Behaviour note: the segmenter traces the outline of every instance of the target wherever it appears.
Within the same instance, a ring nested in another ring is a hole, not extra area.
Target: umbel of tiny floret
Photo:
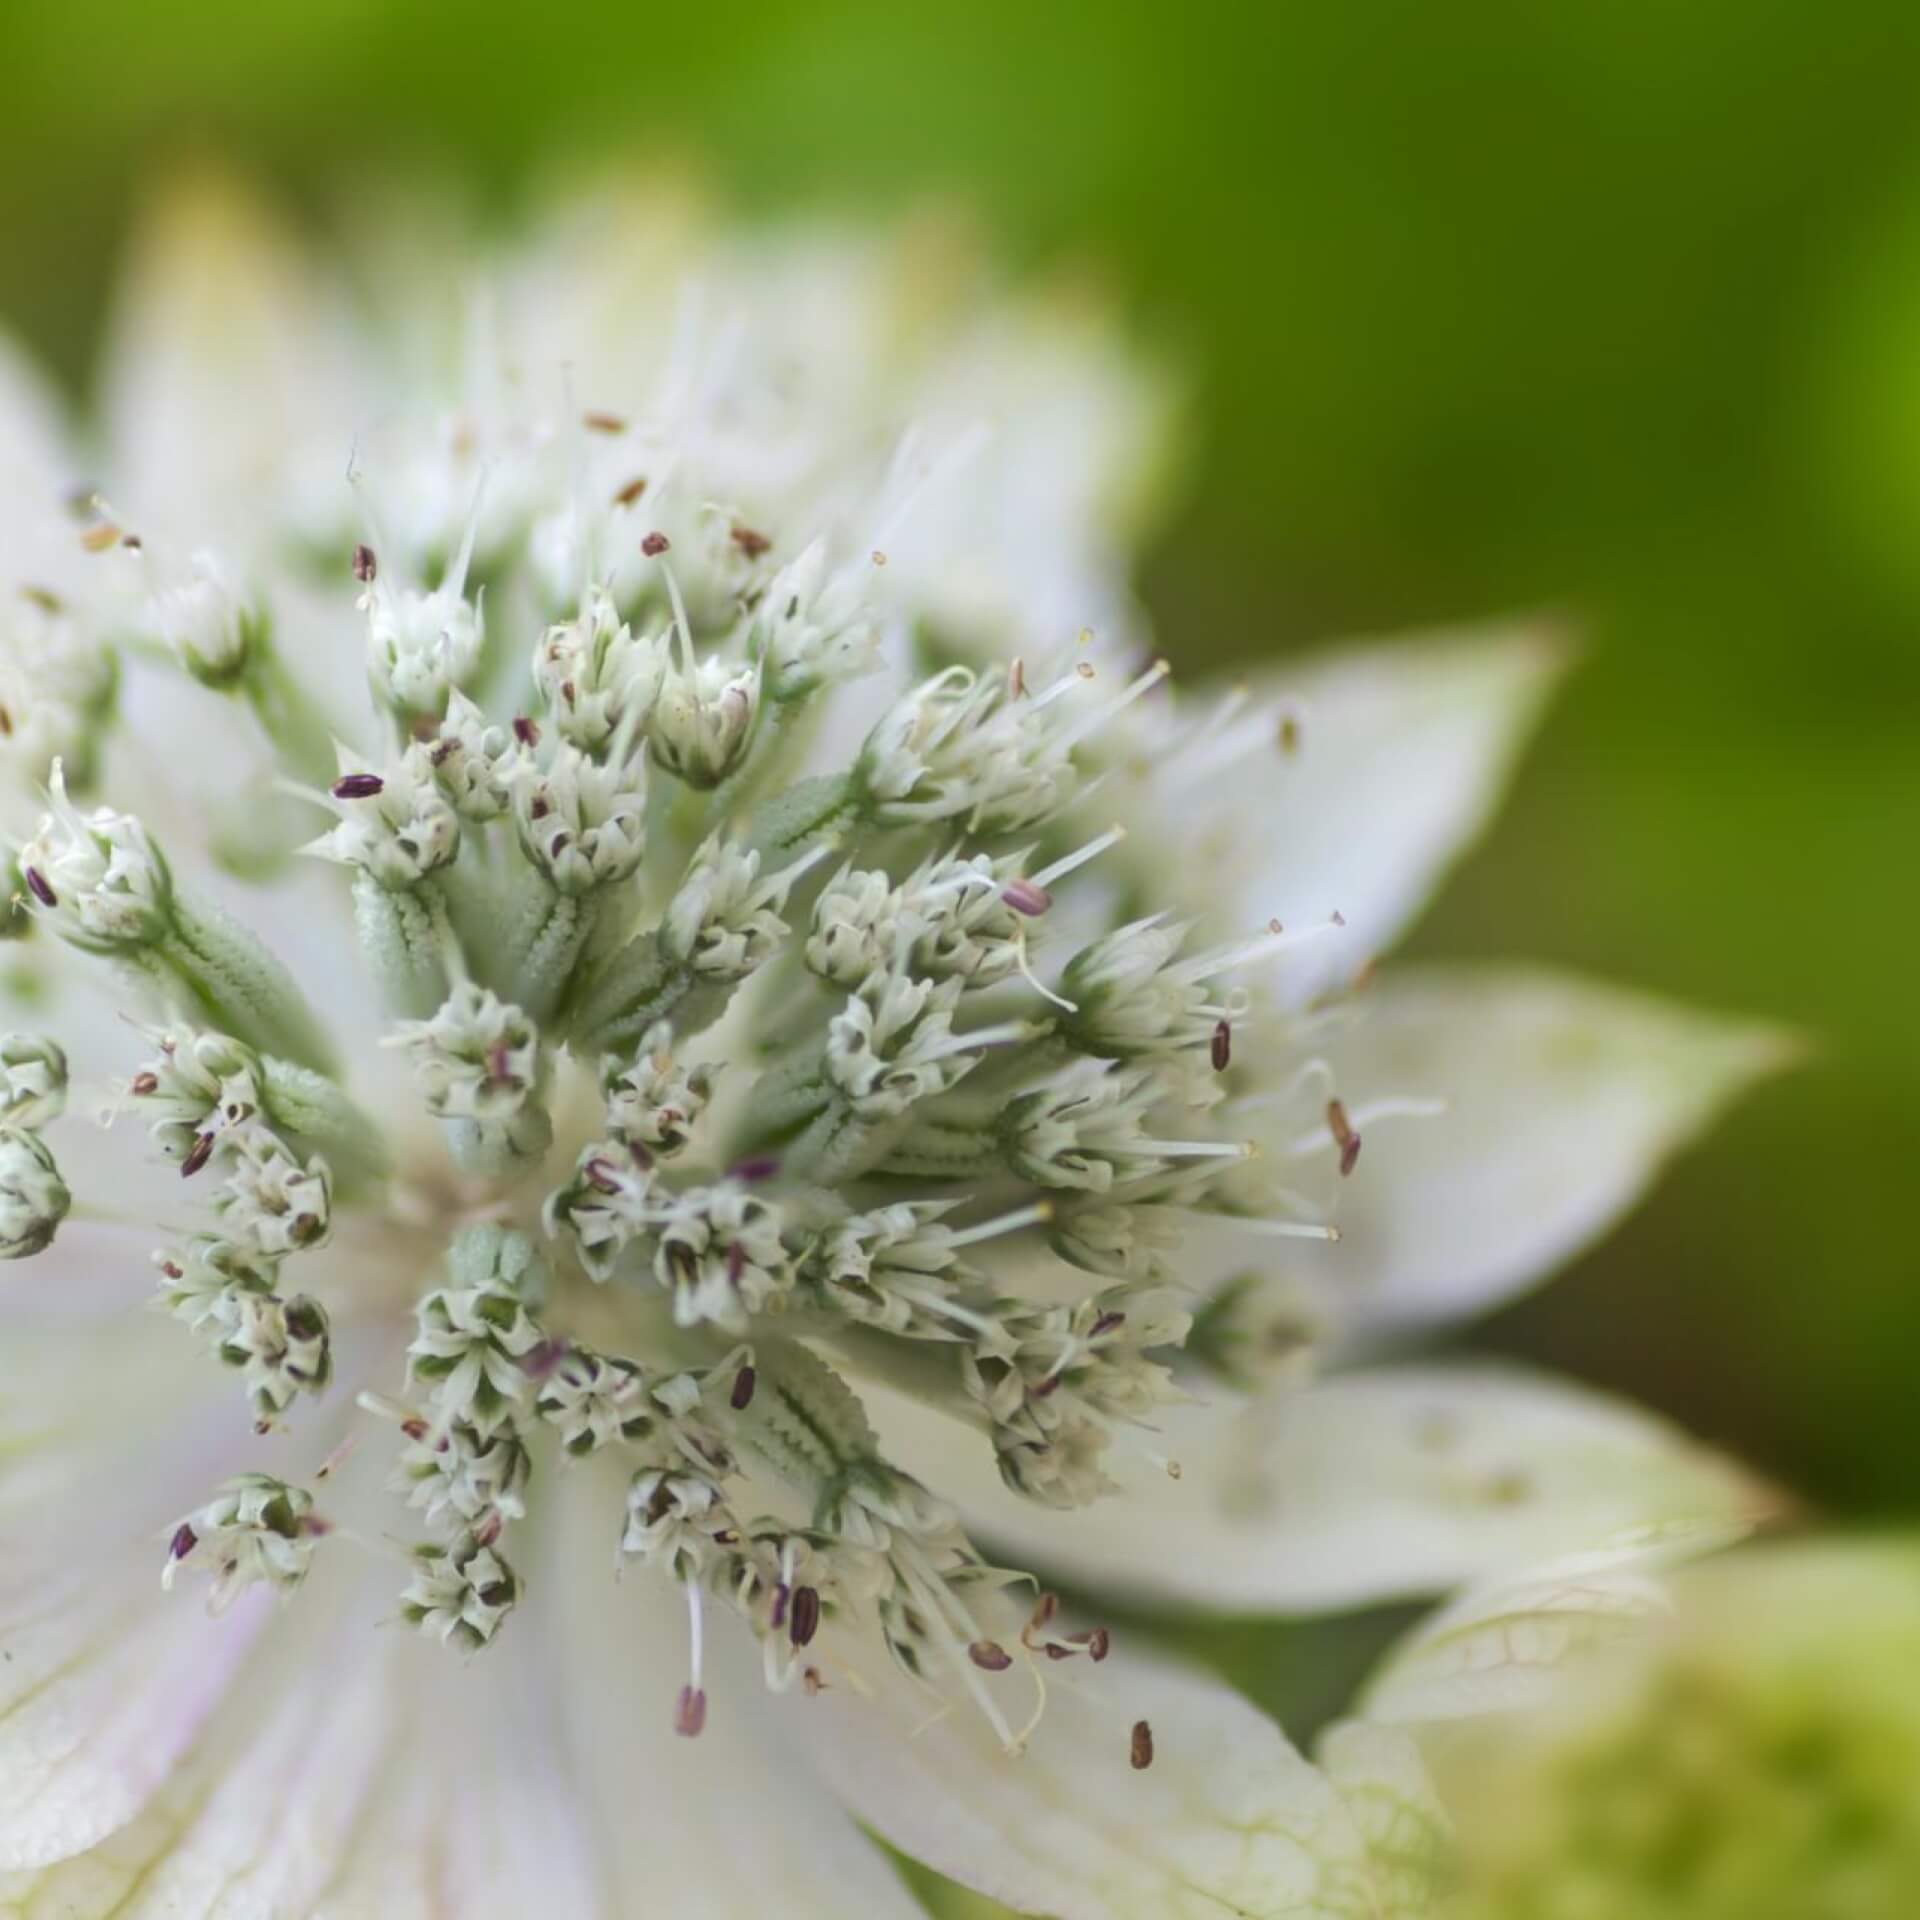
[[[244,700],[279,750],[286,842],[331,865],[428,1127],[375,1118],[351,1090],[361,1077],[262,938],[177,882],[156,828],[110,803],[77,804],[54,757],[41,824],[14,852],[23,911],[124,979],[143,1006],[115,1110],[138,1119],[203,1216],[156,1251],[160,1306],[238,1379],[260,1433],[292,1424],[341,1370],[334,1329],[369,1303],[303,1275],[330,1240],[387,1222],[414,1296],[405,1364],[353,1380],[359,1408],[396,1431],[394,1506],[423,1530],[396,1601],[401,1619],[471,1655],[508,1631],[525,1587],[513,1557],[554,1476],[617,1458],[627,1491],[605,1520],[609,1558],[681,1586],[690,1607],[691,1673],[666,1696],[681,1733],[704,1726],[703,1606],[718,1603],[761,1642],[769,1685],[821,1687],[862,1634],[930,1688],[970,1699],[1010,1749],[1025,1743],[1051,1661],[1105,1657],[1105,1634],[1052,1632],[1052,1602],[975,1550],[947,1499],[888,1459],[856,1387],[871,1380],[953,1415],[1018,1496],[1059,1509],[1115,1496],[1112,1462],[1130,1446],[1170,1472],[1152,1437],[1193,1319],[1176,1258],[1180,1220],[1203,1216],[1332,1238],[1312,1186],[1353,1166],[1344,1111],[1310,1075],[1282,1189],[1246,1177],[1253,1146],[1232,1117],[1233,1031],[1296,936],[1273,927],[1207,946],[1185,919],[1151,913],[1112,928],[1100,771],[1168,670],[1111,673],[1077,640],[1046,666],[952,663],[900,679],[835,765],[812,750],[881,659],[887,620],[866,595],[882,553],[834,566],[819,540],[785,553],[771,531],[680,547],[653,530],[542,626],[513,612],[553,602],[528,545],[493,544],[483,621],[470,533],[436,578],[400,581],[371,543],[339,556],[342,608],[361,611],[377,737],[334,749],[275,659],[271,608],[206,560],[150,610],[206,697]],[[165,1573],[207,1572],[220,1607],[257,1583],[291,1594],[321,1547],[380,1532],[331,1520],[319,1489],[245,1469],[174,1527]],[[30,1255],[52,1240],[70,1200],[39,1126],[61,1110],[67,1065],[51,1039],[0,1040],[0,1253]],[[1078,1290],[1022,1291],[1036,1250]]]

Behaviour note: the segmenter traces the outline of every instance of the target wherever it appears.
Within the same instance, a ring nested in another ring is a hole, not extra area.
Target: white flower
[[[261,628],[261,614],[229,580],[216,555],[205,551],[193,554],[185,578],[153,587],[140,611],[135,627],[144,637],[171,651],[194,678],[211,687],[236,685],[249,665]]]
[[[1387,1747],[1350,1741],[1319,1768],[1227,1689],[1060,1615],[1021,1568],[1058,1569],[1081,1592],[1247,1611],[1308,1611],[1441,1591],[1640,1522],[1744,1515],[1746,1479],[1630,1409],[1509,1371],[1367,1361],[1529,1284],[1629,1205],[1664,1156],[1782,1051],[1776,1038],[1542,974],[1400,974],[1347,991],[1481,817],[1553,660],[1524,635],[1305,669],[1301,691],[1165,697],[1118,564],[1160,408],[1112,341],[1015,304],[927,305],[924,280],[871,238],[714,236],[659,186],[553,214],[521,250],[482,259],[421,247],[407,336],[460,343],[433,379],[229,192],[161,217],[115,340],[103,486],[158,510],[270,609],[225,687],[224,602],[196,600],[192,662],[116,654],[70,544],[56,553],[36,688],[124,679],[117,701],[65,696],[31,752],[88,752],[104,805],[16,801],[7,819],[46,1000],[32,1020],[155,1133],[54,1115],[52,1053],[22,1055],[0,1172],[17,1266],[0,1292],[0,1449],[29,1497],[0,1500],[0,1880],[35,1907],[302,1912],[911,1912],[863,1828],[1024,1910],[1067,1916],[1387,1912],[1396,1856],[1380,1815],[1415,1803]],[[207,1571],[226,1619],[135,1592],[171,1514],[170,1570]],[[127,1307],[126,1233],[144,1220],[159,1248],[161,1316]],[[326,802],[316,850],[353,873],[285,861],[280,809]],[[905,666],[921,632],[965,657],[927,679]],[[43,462],[0,379],[0,443]],[[398,1573],[377,1545],[409,1518],[424,1534]],[[1098,637],[1050,672],[1031,667],[1088,624]]]

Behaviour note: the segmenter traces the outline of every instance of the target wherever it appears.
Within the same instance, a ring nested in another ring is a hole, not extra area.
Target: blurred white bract
[[[230,187],[202,182],[161,202],[142,230],[95,411],[75,430],[19,361],[0,362],[3,689],[19,1030],[1,1042],[0,1254],[21,1258],[0,1297],[0,1907],[67,1914],[900,1914],[913,1904],[855,1822],[1014,1906],[1061,1915],[1414,1911],[1402,1822],[1430,1817],[1397,1752],[1357,1735],[1311,1765],[1250,1705],[1061,1611],[1030,1568],[1119,1600],[1296,1614],[1438,1591],[1641,1525],[1737,1521],[1754,1497],[1740,1475],[1636,1411],[1510,1368],[1369,1362],[1534,1280],[1630,1204],[1662,1157],[1780,1052],[1775,1037],[1538,973],[1364,975],[1480,820],[1556,666],[1551,645],[1518,631],[1364,651],[1254,686],[1186,687],[1142,646],[1126,565],[1166,406],[1096,317],[1003,298],[906,239],[711,229],[666,188],[636,187],[552,210],[523,247],[459,247],[400,221],[333,279]]]

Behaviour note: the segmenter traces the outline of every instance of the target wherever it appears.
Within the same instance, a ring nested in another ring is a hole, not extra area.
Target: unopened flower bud
[[[37,1134],[14,1127],[0,1128],[0,1258],[19,1259],[39,1253],[51,1243],[69,1209],[72,1199],[50,1150]]]
[[[37,1034],[17,1032],[0,1035],[0,1125],[37,1131],[65,1110],[68,1085],[68,1066],[65,1053],[53,1039]]]

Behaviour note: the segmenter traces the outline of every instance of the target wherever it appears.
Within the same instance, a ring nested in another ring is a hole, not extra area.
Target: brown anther
[[[1091,1630],[1085,1637],[1087,1651],[1091,1659],[1096,1663],[1102,1662],[1107,1658],[1111,1648],[1111,1633],[1105,1626]]]
[[[504,1517],[496,1507],[486,1513],[473,1528],[473,1536],[481,1547],[490,1547],[499,1539],[504,1527]]]
[[[1283,924],[1277,917],[1272,917],[1267,924],[1267,930],[1269,934],[1277,936],[1284,931]]]
[[[1089,1340],[1101,1338],[1117,1329],[1125,1323],[1126,1315],[1123,1311],[1110,1309],[1101,1313],[1091,1325],[1088,1335]]]
[[[424,1441],[429,1431],[428,1423],[420,1416],[409,1416],[400,1423],[402,1433],[408,1439],[415,1442]]]
[[[167,1278],[177,1281],[183,1277],[184,1270],[176,1263],[170,1260],[160,1262],[160,1269]]]
[[[887,556],[884,551],[874,549],[871,555],[872,564],[876,567],[884,567],[887,563]]]
[[[27,885],[36,898],[46,907],[51,908],[57,906],[57,896],[45,877],[35,868],[30,866],[24,869],[24,877]]]
[[[363,584],[370,584],[377,578],[378,566],[376,553],[370,545],[361,542],[353,547],[351,558],[351,570],[354,578]]]
[[[818,1669],[810,1665],[802,1671],[802,1680],[805,1691],[809,1697],[814,1697],[826,1689],[827,1684],[823,1679]]]
[[[757,558],[768,550],[772,543],[769,537],[751,528],[736,522],[730,527],[730,537],[734,545],[749,559]]]
[[[1144,1771],[1152,1765],[1154,1757],[1154,1745],[1150,1723],[1142,1718],[1133,1724],[1130,1739],[1130,1764],[1135,1771]]]
[[[13,730],[13,722],[9,710],[4,706],[0,704],[0,736],[11,737]]]
[[[669,550],[671,544],[667,536],[662,532],[655,530],[648,533],[640,543],[640,551],[648,557],[656,557]]]
[[[789,1626],[789,1640],[794,1647],[799,1648],[809,1645],[818,1631],[821,1609],[819,1591],[812,1586],[804,1585],[793,1589]]]
[[[729,1283],[737,1287],[744,1273],[746,1262],[744,1246],[736,1240],[728,1244],[726,1256],[726,1270]]]
[[[443,766],[460,747],[461,743],[456,737],[448,736],[437,741],[432,748],[429,755],[430,764],[436,768]]]
[[[577,687],[570,678],[561,682],[561,694],[570,708],[577,703]]]
[[[627,423],[623,417],[607,411],[590,410],[582,414],[582,425],[589,430],[610,435],[616,435],[626,431]]]
[[[1052,903],[1052,895],[1046,890],[1025,877],[1016,877],[1008,882],[1001,892],[1002,901],[1015,911],[1027,917],[1037,917],[1047,912]]]
[[[123,548],[130,551],[142,551],[144,543],[140,536],[130,533],[122,534],[120,543]]]
[[[1337,908],[1330,915],[1329,924],[1337,928],[1344,928],[1347,924],[1345,917]]]
[[[512,731],[517,742],[522,746],[530,749],[538,745],[540,734],[536,723],[530,716],[516,715],[512,722]]]
[[[360,800],[377,796],[384,791],[384,780],[382,776],[367,771],[343,775],[334,782],[330,790],[334,798],[342,800]]]
[[[1008,691],[1011,698],[1019,698],[1025,696],[1026,690],[1023,659],[1017,655],[1011,662],[1008,669]]]
[[[736,1374],[731,1390],[729,1403],[733,1410],[742,1411],[749,1406],[753,1398],[756,1385],[756,1370],[750,1365],[743,1365]]]
[[[205,1167],[212,1155],[215,1145],[215,1135],[209,1131],[196,1134],[193,1144],[181,1162],[181,1177],[192,1177]]]
[[[1230,1065],[1232,1029],[1230,1023],[1224,1018],[1217,1022],[1211,1035],[1210,1050],[1211,1063],[1215,1072],[1225,1072]]]
[[[1050,1642],[1044,1644],[1043,1650],[1049,1659],[1057,1662],[1074,1657],[1078,1649],[1058,1642]]]
[[[1006,1671],[1013,1665],[1012,1656],[998,1643],[986,1640],[979,1640],[970,1644],[968,1650],[969,1658],[977,1667],[990,1672]]]
[[[1097,677],[1095,668],[1092,663],[1084,660],[1076,663],[1074,670],[1077,676],[1084,680],[1090,681]]]
[[[529,817],[534,820],[544,819],[551,811],[551,805],[543,793],[539,793],[534,796],[529,805]]]
[[[160,1083],[157,1075],[151,1071],[142,1071],[135,1076],[130,1084],[130,1091],[134,1096],[143,1097],[150,1095],[157,1091]]]
[[[198,1543],[198,1537],[190,1523],[181,1522],[176,1528],[169,1543],[169,1559],[176,1561],[181,1560],[193,1551]]]
[[[1350,1175],[1359,1157],[1362,1144],[1361,1136],[1353,1127],[1342,1102],[1336,1098],[1327,1103],[1327,1121],[1334,1140],[1339,1149],[1339,1170],[1342,1177]]]
[[[674,1725],[676,1733],[684,1737],[696,1737],[703,1731],[706,1721],[707,1700],[704,1690],[687,1684],[679,1692]]]
[[[648,482],[646,476],[636,476],[618,489],[613,496],[613,503],[620,507],[628,507],[638,501],[647,488]]]

